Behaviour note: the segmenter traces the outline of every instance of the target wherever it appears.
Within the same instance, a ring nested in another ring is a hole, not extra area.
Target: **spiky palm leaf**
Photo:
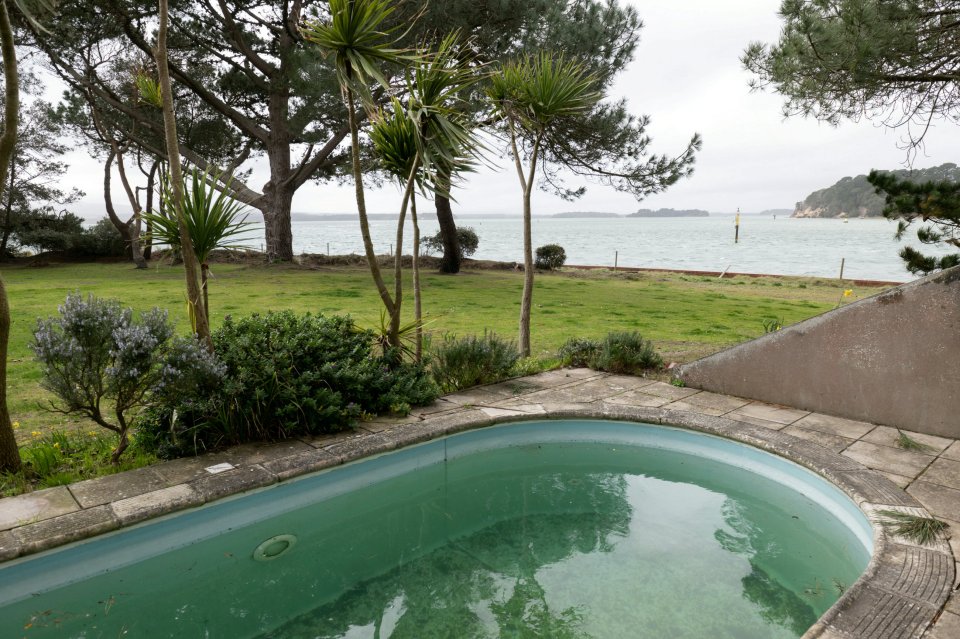
[[[558,119],[578,116],[589,112],[603,95],[595,89],[598,80],[581,63],[559,54],[544,51],[503,65],[499,72],[493,75],[488,95],[501,116],[515,118],[525,131],[536,132],[543,131]]]
[[[214,185],[221,177],[208,171],[201,172],[195,169],[191,174],[188,184],[184,184],[184,220],[198,260],[203,263],[207,261],[211,252],[216,249],[241,249],[242,236],[247,233],[251,225],[246,222],[246,216],[238,220],[247,207],[225,194],[232,180],[224,180],[224,189],[219,189]],[[161,213],[144,213],[142,217],[152,225],[151,237],[178,250],[180,246],[180,236],[176,213],[174,209],[172,189],[168,178],[161,180],[160,195]]]
[[[469,48],[461,45],[459,31],[446,35],[432,55],[422,57],[422,61],[407,72],[409,99],[407,111],[410,119],[415,123],[418,134],[416,138],[417,149],[424,171],[434,188],[445,181],[437,179],[438,174],[449,176],[473,171],[482,148],[475,134],[476,125],[465,115],[469,110],[464,108],[463,94],[484,77],[484,71]],[[444,192],[440,194],[449,197],[449,193]]]
[[[414,123],[409,117],[398,99],[392,98],[390,110],[380,110],[374,119],[369,134],[383,169],[398,179],[401,183],[405,183],[412,171],[418,155],[417,144],[417,131]]]
[[[386,27],[389,18],[394,12],[394,5],[388,0],[328,0],[331,18],[329,22],[308,22],[300,28],[304,39],[319,46],[324,55],[332,58],[339,82],[342,87],[348,87],[363,97],[369,97],[369,85],[374,82],[389,89],[388,82],[380,67],[384,63],[400,64],[414,59],[410,52],[394,46],[401,37],[398,27]]]

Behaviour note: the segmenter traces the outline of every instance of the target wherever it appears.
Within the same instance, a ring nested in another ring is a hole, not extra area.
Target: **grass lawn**
[[[672,273],[612,273],[604,271],[575,271],[537,276],[532,317],[532,344],[536,356],[551,356],[562,342],[573,336],[598,337],[615,330],[636,330],[654,341],[667,361],[688,361],[764,333],[763,320],[782,319],[788,325],[835,307],[845,286],[836,280],[776,277],[722,279]],[[35,431],[44,433],[74,425],[71,419],[40,407],[52,397],[40,388],[40,370],[27,346],[37,318],[54,315],[69,291],[119,299],[124,304],[141,310],[156,306],[167,309],[181,331],[187,331],[183,269],[162,264],[140,272],[125,264],[54,264],[42,267],[4,266],[2,273],[7,286],[12,316],[8,377],[8,395],[12,420],[19,421],[18,438],[25,440]],[[215,329],[229,313],[236,316],[287,308],[299,312],[350,313],[361,326],[374,327],[380,324],[380,301],[367,270],[357,267],[311,269],[297,266],[256,266],[215,263],[210,291],[212,323]],[[522,274],[514,271],[469,269],[456,276],[423,273],[424,308],[432,335],[482,333],[485,329],[513,339],[517,331]],[[847,302],[876,293],[882,289],[857,287]],[[412,287],[406,284],[405,310],[412,314]]]

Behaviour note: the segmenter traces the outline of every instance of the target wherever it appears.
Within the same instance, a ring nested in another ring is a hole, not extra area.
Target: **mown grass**
[[[688,361],[764,333],[763,321],[776,318],[790,324],[833,308],[846,284],[829,280],[772,277],[723,279],[670,273],[612,273],[601,271],[577,271],[537,275],[531,326],[534,356],[552,356],[559,345],[572,336],[599,338],[611,331],[636,331],[654,341],[666,361]],[[7,285],[12,318],[8,376],[8,395],[12,418],[20,423],[21,441],[32,432],[48,433],[77,425],[69,418],[41,409],[51,397],[40,388],[40,370],[27,346],[38,317],[52,316],[70,291],[116,298],[135,309],[166,308],[182,332],[187,330],[182,268],[161,264],[139,272],[127,264],[53,264],[44,267],[4,266],[2,273]],[[210,293],[212,324],[215,329],[229,313],[236,316],[288,308],[299,312],[350,313],[361,326],[379,326],[381,305],[368,272],[361,267],[312,269],[290,265],[278,266],[214,264]],[[486,329],[511,338],[516,335],[522,279],[521,273],[498,270],[467,270],[454,277],[428,272],[423,275],[424,307],[432,334],[482,334]],[[851,300],[876,293],[881,289],[856,288]],[[407,282],[405,309],[412,313],[412,291]]]

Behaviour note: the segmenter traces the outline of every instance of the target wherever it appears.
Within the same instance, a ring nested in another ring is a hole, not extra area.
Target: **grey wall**
[[[960,438],[960,266],[848,305],[683,366],[677,375],[692,387],[936,435]]]

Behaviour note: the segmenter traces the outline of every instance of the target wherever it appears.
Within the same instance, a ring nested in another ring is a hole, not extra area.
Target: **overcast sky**
[[[908,155],[903,149],[904,131],[887,129],[875,122],[845,123],[837,127],[802,118],[783,119],[781,96],[749,92],[749,76],[738,59],[750,41],[775,42],[779,33],[778,0],[628,0],[637,7],[644,23],[634,61],[618,80],[610,95],[626,98],[633,113],[650,115],[654,153],[679,154],[694,132],[701,133],[705,142],[692,177],[640,203],[609,188],[588,184],[585,196],[571,204],[542,191],[534,194],[534,214],[546,214],[572,210],[629,213],[639,208],[696,208],[719,212],[791,208],[813,190],[826,187],[845,175],[867,173],[871,168],[902,169]],[[500,170],[482,169],[456,195],[455,213],[519,213],[520,193],[515,172],[505,164]],[[295,212],[328,213],[356,211],[352,186],[308,185],[299,190],[292,206]],[[69,156],[72,168],[65,181],[89,192],[79,210],[88,219],[102,216],[102,167],[80,151]],[[925,148],[912,162],[916,169],[959,160],[952,152],[960,142],[960,127],[943,124],[927,134]],[[394,212],[398,203],[397,188],[390,186],[368,193],[368,209],[372,212]],[[250,183],[258,189],[268,177],[261,163]],[[118,184],[114,202],[125,202]]]

